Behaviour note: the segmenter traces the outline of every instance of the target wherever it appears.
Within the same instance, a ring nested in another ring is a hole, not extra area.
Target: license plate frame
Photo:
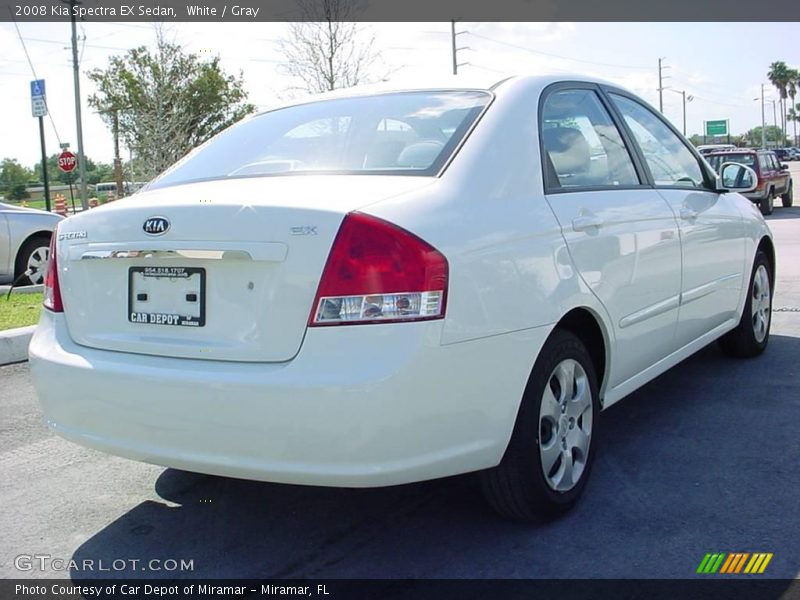
[[[175,327],[204,327],[206,322],[206,269],[201,267],[161,266],[130,266],[128,272],[128,322],[139,325],[153,325]],[[199,288],[197,292],[198,297],[196,301],[199,305],[199,316],[181,314],[173,312],[151,312],[135,310],[134,294],[136,294],[135,284],[136,274],[141,274],[144,279],[189,279],[195,275],[199,275]]]

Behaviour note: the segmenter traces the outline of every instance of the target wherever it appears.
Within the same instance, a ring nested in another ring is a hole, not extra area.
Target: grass
[[[42,293],[36,293],[16,294],[12,291],[11,297],[7,299],[7,294],[0,295],[0,331],[15,328],[34,325],[38,322],[42,301]]]

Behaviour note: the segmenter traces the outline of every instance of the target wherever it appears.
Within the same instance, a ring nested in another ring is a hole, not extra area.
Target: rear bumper
[[[251,479],[289,483],[357,487],[391,485],[441,477],[495,466],[501,459],[511,433],[521,395],[534,361],[550,329],[540,328],[445,346],[439,344],[442,321],[309,329],[298,357],[287,363],[243,363],[167,358],[97,350],[76,345],[69,337],[63,316],[45,310],[30,346],[31,369],[47,424],[59,435],[86,446],[133,459],[186,470]]]

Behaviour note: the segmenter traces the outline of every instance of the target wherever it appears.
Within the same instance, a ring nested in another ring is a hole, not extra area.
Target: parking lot
[[[26,363],[0,367],[0,467],[2,474],[0,530],[0,578],[93,576],[49,568],[19,570],[19,555],[46,555],[67,561],[141,560],[123,570],[99,575],[141,575],[142,566],[152,559],[193,560],[193,571],[164,571],[153,565],[147,577],[484,578],[690,578],[707,552],[774,552],[766,576],[793,579],[800,570],[800,539],[797,535],[800,439],[800,207],[776,209],[769,221],[776,238],[778,271],[770,347],[762,357],[747,362],[728,359],[712,345],[603,413],[599,452],[587,494],[575,510],[557,522],[533,527],[500,520],[484,503],[472,476],[373,490],[332,489],[278,485],[191,474],[124,460],[75,446],[56,437],[43,426]],[[790,164],[795,181],[800,183],[800,161]]]

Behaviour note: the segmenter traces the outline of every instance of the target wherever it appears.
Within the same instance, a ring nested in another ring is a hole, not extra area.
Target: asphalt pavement
[[[0,368],[0,540],[0,577],[88,577],[93,573],[34,566],[27,571],[24,556],[43,555],[69,562],[129,560],[125,569],[95,575],[164,577],[465,578],[690,578],[707,552],[773,552],[765,577],[796,578],[800,569],[799,515],[800,457],[800,208],[778,208],[769,220],[777,241],[778,277],[770,347],[762,357],[745,361],[726,358],[713,344],[603,413],[597,460],[584,500],[566,517],[547,525],[523,525],[499,519],[486,507],[472,476],[373,490],[331,489],[269,484],[191,474],[133,462],[84,449],[54,436],[43,425],[26,363]],[[192,560],[192,571],[140,570],[152,559]],[[795,179],[800,183],[800,163],[794,163]]]

